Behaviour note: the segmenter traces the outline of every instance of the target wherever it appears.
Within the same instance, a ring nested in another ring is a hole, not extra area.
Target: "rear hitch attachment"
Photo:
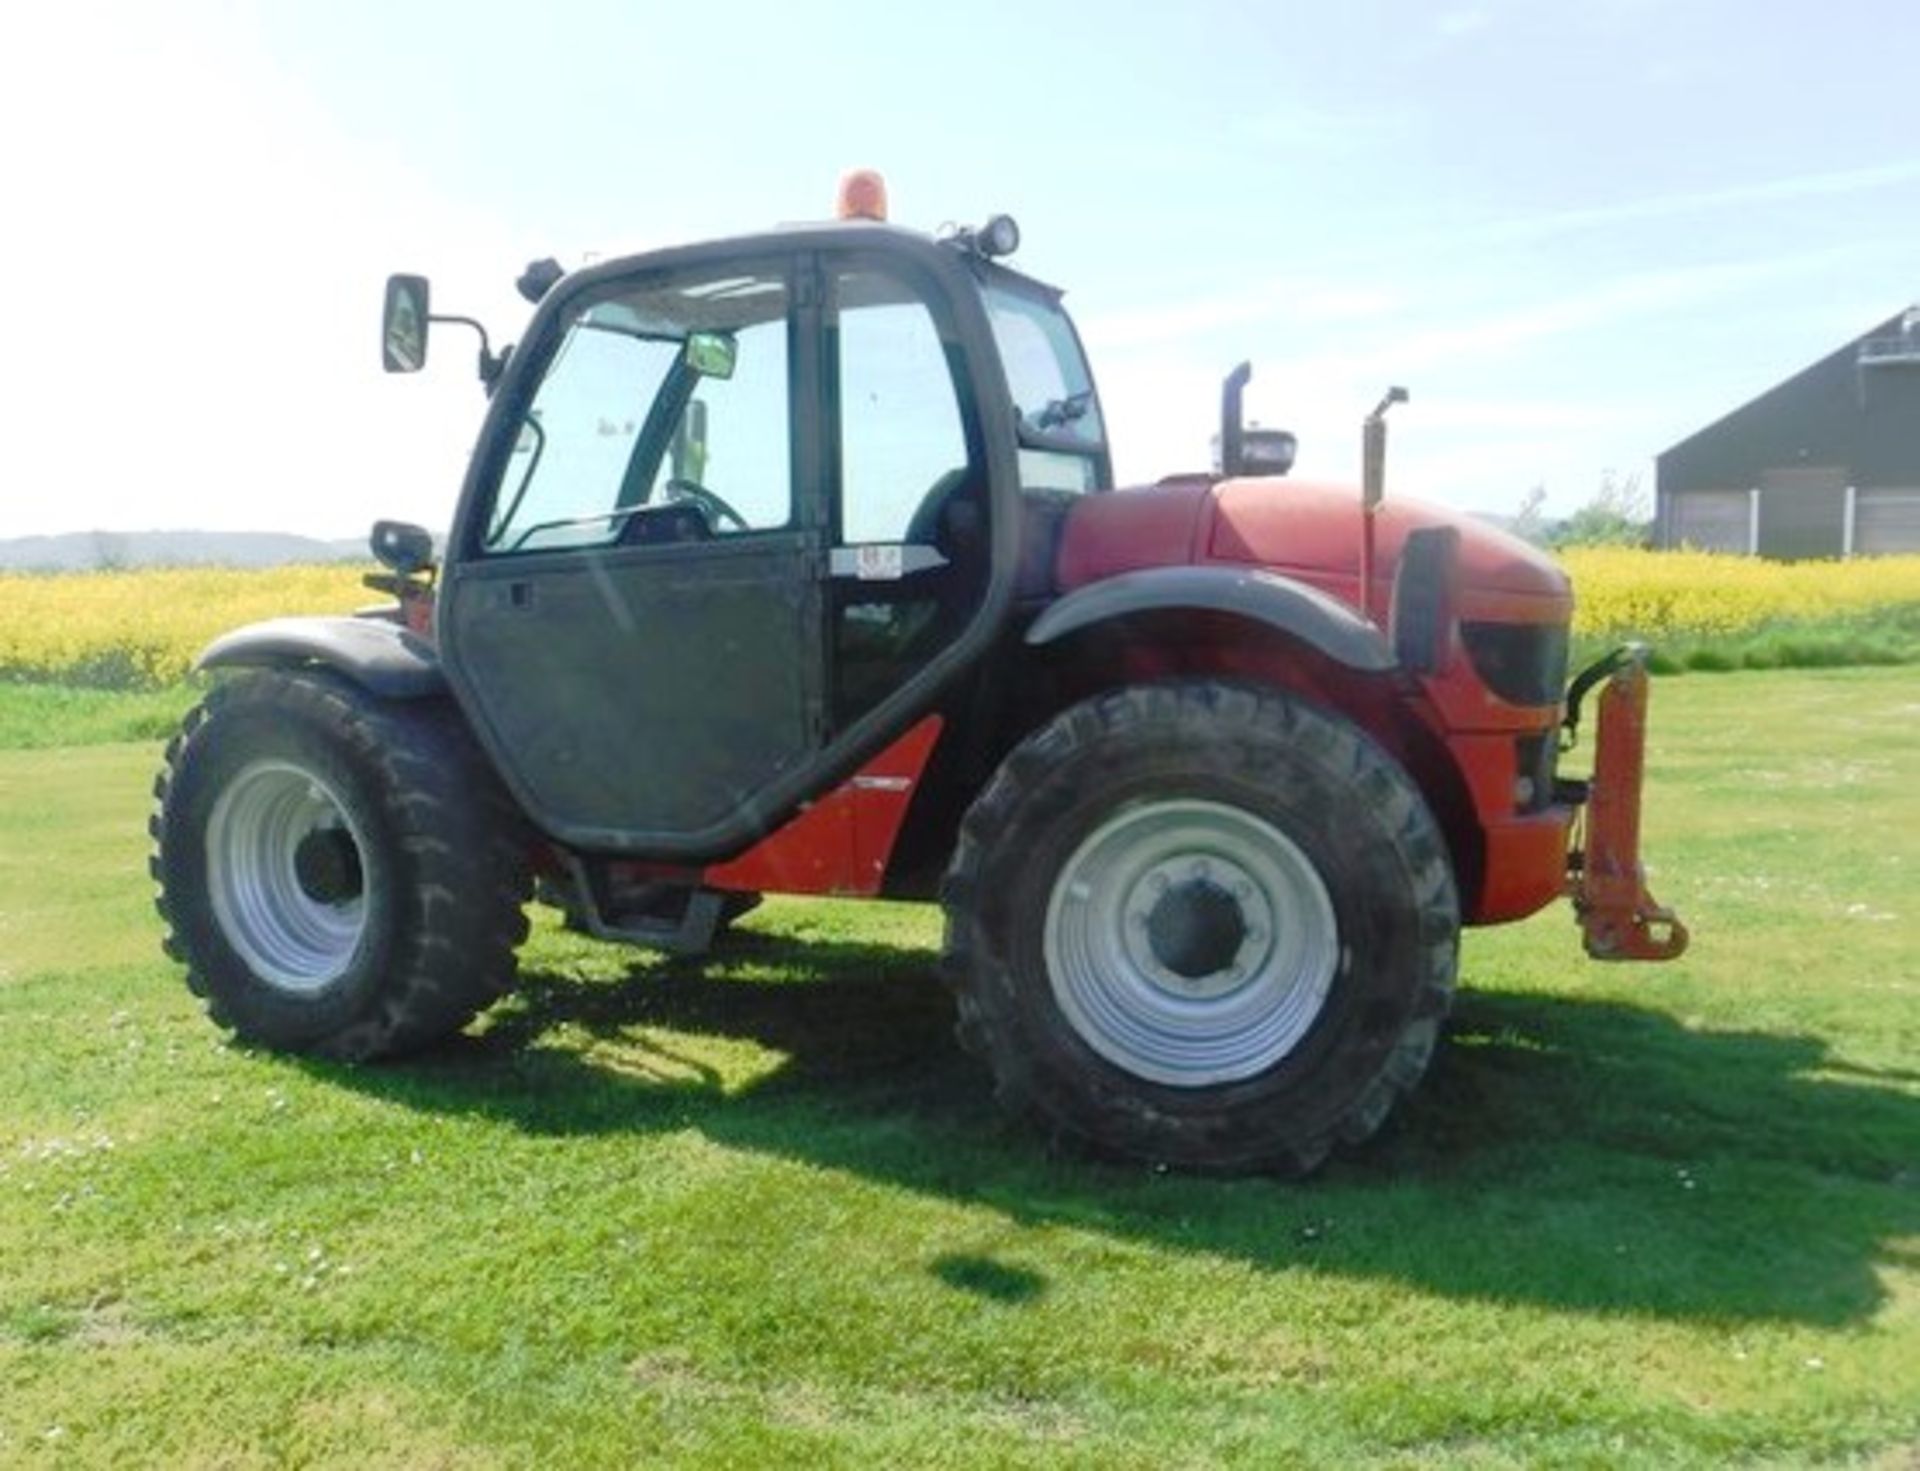
[[[1671,909],[1657,903],[1647,889],[1640,854],[1640,816],[1649,685],[1645,645],[1628,645],[1606,656],[1574,681],[1569,721],[1577,723],[1580,698],[1601,681],[1593,773],[1575,847],[1568,854],[1567,890],[1581,925],[1586,952],[1595,959],[1657,961],[1676,959],[1688,948],[1689,930]]]

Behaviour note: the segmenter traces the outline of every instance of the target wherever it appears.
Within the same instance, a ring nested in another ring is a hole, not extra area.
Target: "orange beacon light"
[[[836,214],[840,220],[865,219],[884,222],[887,218],[888,208],[886,185],[880,172],[870,169],[853,169],[843,175],[839,187]]]

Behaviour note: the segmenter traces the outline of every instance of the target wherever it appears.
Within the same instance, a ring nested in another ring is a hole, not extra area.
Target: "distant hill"
[[[259,568],[294,563],[371,560],[364,537],[326,540],[279,532],[215,532],[186,530],[126,532],[95,531],[0,539],[0,571],[63,571],[193,565]]]

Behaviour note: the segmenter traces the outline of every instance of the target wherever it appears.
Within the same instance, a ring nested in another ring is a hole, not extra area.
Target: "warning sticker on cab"
[[[897,544],[864,544],[855,548],[855,574],[858,580],[899,580],[903,575],[903,548]]]

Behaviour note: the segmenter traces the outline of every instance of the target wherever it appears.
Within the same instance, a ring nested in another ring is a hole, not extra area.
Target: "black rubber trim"
[[[1306,584],[1273,573],[1247,568],[1182,566],[1124,573],[1077,589],[1048,608],[1025,633],[1027,644],[1046,645],[1089,625],[1139,612],[1186,609],[1237,614],[1300,638],[1343,665],[1364,672],[1386,672],[1396,667],[1392,651],[1381,631],[1342,602]]]
[[[335,669],[371,694],[390,699],[413,699],[442,694],[447,685],[433,645],[398,623],[359,617],[289,617],[248,625],[219,637],[200,654],[194,666],[197,671],[225,667],[294,667],[316,664]]]
[[[1456,574],[1460,533],[1456,526],[1416,528],[1407,535],[1393,583],[1388,623],[1390,642],[1398,664],[1420,675],[1434,675],[1444,666],[1450,642],[1450,593]]]

